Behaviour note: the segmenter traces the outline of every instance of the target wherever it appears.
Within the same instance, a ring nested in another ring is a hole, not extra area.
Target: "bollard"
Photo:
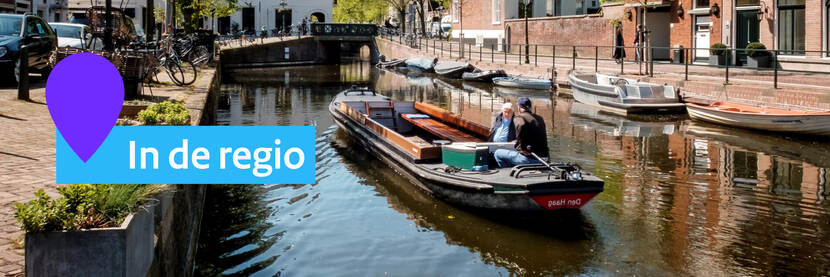
[[[496,46],[494,43],[491,48],[491,63],[495,62],[494,61],[494,50]]]
[[[507,62],[507,54],[509,47],[505,49],[504,48],[503,54],[504,52],[504,63],[506,66]]]
[[[556,69],[555,68],[556,62],[556,57],[555,53],[556,53],[555,49],[556,49],[555,45],[552,45],[552,68]]]
[[[440,48],[439,57],[442,57],[443,53],[443,39],[440,44]]]
[[[452,43],[449,43],[449,57],[451,60],[452,56]]]
[[[774,50],[773,53],[773,57],[774,77],[774,89],[778,89],[778,59],[777,61],[778,55],[778,50]]]
[[[688,77],[689,62],[690,54],[688,53],[690,49],[686,48],[684,48],[684,57],[685,75],[685,79],[683,80],[687,81],[689,80]]]
[[[621,69],[620,74],[623,75],[624,73],[624,61],[622,62],[620,62]]]
[[[538,66],[538,45],[534,45],[534,65],[537,66]]]
[[[482,61],[482,49],[483,43],[482,46],[479,47],[479,61]]]
[[[29,55],[28,54],[29,45],[22,45],[19,50],[19,64],[18,71],[19,69],[18,92],[18,99],[23,100],[30,100],[29,93],[29,82],[28,59]]]
[[[576,50],[576,46],[573,46],[572,59],[572,70],[575,70],[575,62],[577,54]]]
[[[725,76],[725,80],[724,85],[728,85],[729,83],[729,68],[731,60],[730,58],[731,50],[727,49],[726,54],[726,61]]]
[[[598,46],[595,46],[595,72],[598,72]]]
[[[654,58],[653,60],[654,48],[652,47],[650,47],[649,54],[650,59],[649,64],[649,76],[652,77],[654,76]]]

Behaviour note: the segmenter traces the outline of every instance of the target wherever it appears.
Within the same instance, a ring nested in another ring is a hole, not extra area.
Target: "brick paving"
[[[14,202],[25,202],[34,198],[34,192],[41,188],[51,195],[57,195],[56,175],[55,163],[56,159],[55,148],[55,127],[52,121],[45,102],[45,81],[32,75],[30,94],[31,101],[17,100],[17,88],[0,84],[0,276],[23,276],[24,260],[22,245],[24,234],[14,218]],[[168,99],[184,101],[191,113],[193,121],[198,123],[205,100],[206,93],[213,77],[213,69],[202,69],[199,78],[193,86],[183,88],[172,86],[153,87],[152,94],[159,100]],[[150,94],[146,88],[144,94]]]

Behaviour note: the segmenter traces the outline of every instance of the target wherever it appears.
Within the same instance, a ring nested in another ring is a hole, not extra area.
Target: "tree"
[[[180,11],[183,19],[183,27],[189,32],[194,30],[200,26],[202,19],[210,17],[211,18],[230,16],[236,12],[239,8],[237,0],[174,0],[178,10]]]
[[[406,17],[406,11],[408,7],[410,0],[382,0],[390,6],[397,11],[400,24],[400,29],[402,33],[406,33],[406,26],[405,22],[406,20],[405,15]]]
[[[333,11],[333,22],[350,23],[374,23],[378,24],[382,22],[388,8],[387,2],[383,0],[340,0]]]

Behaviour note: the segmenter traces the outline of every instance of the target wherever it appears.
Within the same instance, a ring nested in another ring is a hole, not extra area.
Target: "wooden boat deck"
[[[473,136],[458,129],[449,126],[432,118],[411,118],[407,116],[411,114],[402,114],[402,117],[406,120],[423,129],[439,137],[455,142],[482,142],[483,140],[477,137]]]

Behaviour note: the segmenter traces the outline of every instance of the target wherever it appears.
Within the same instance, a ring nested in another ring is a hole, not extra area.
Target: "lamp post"
[[[529,58],[529,30],[528,25],[529,27],[528,19],[529,15],[529,7],[533,4],[533,0],[522,0],[524,6],[525,24],[525,63],[528,64],[530,63]]]

